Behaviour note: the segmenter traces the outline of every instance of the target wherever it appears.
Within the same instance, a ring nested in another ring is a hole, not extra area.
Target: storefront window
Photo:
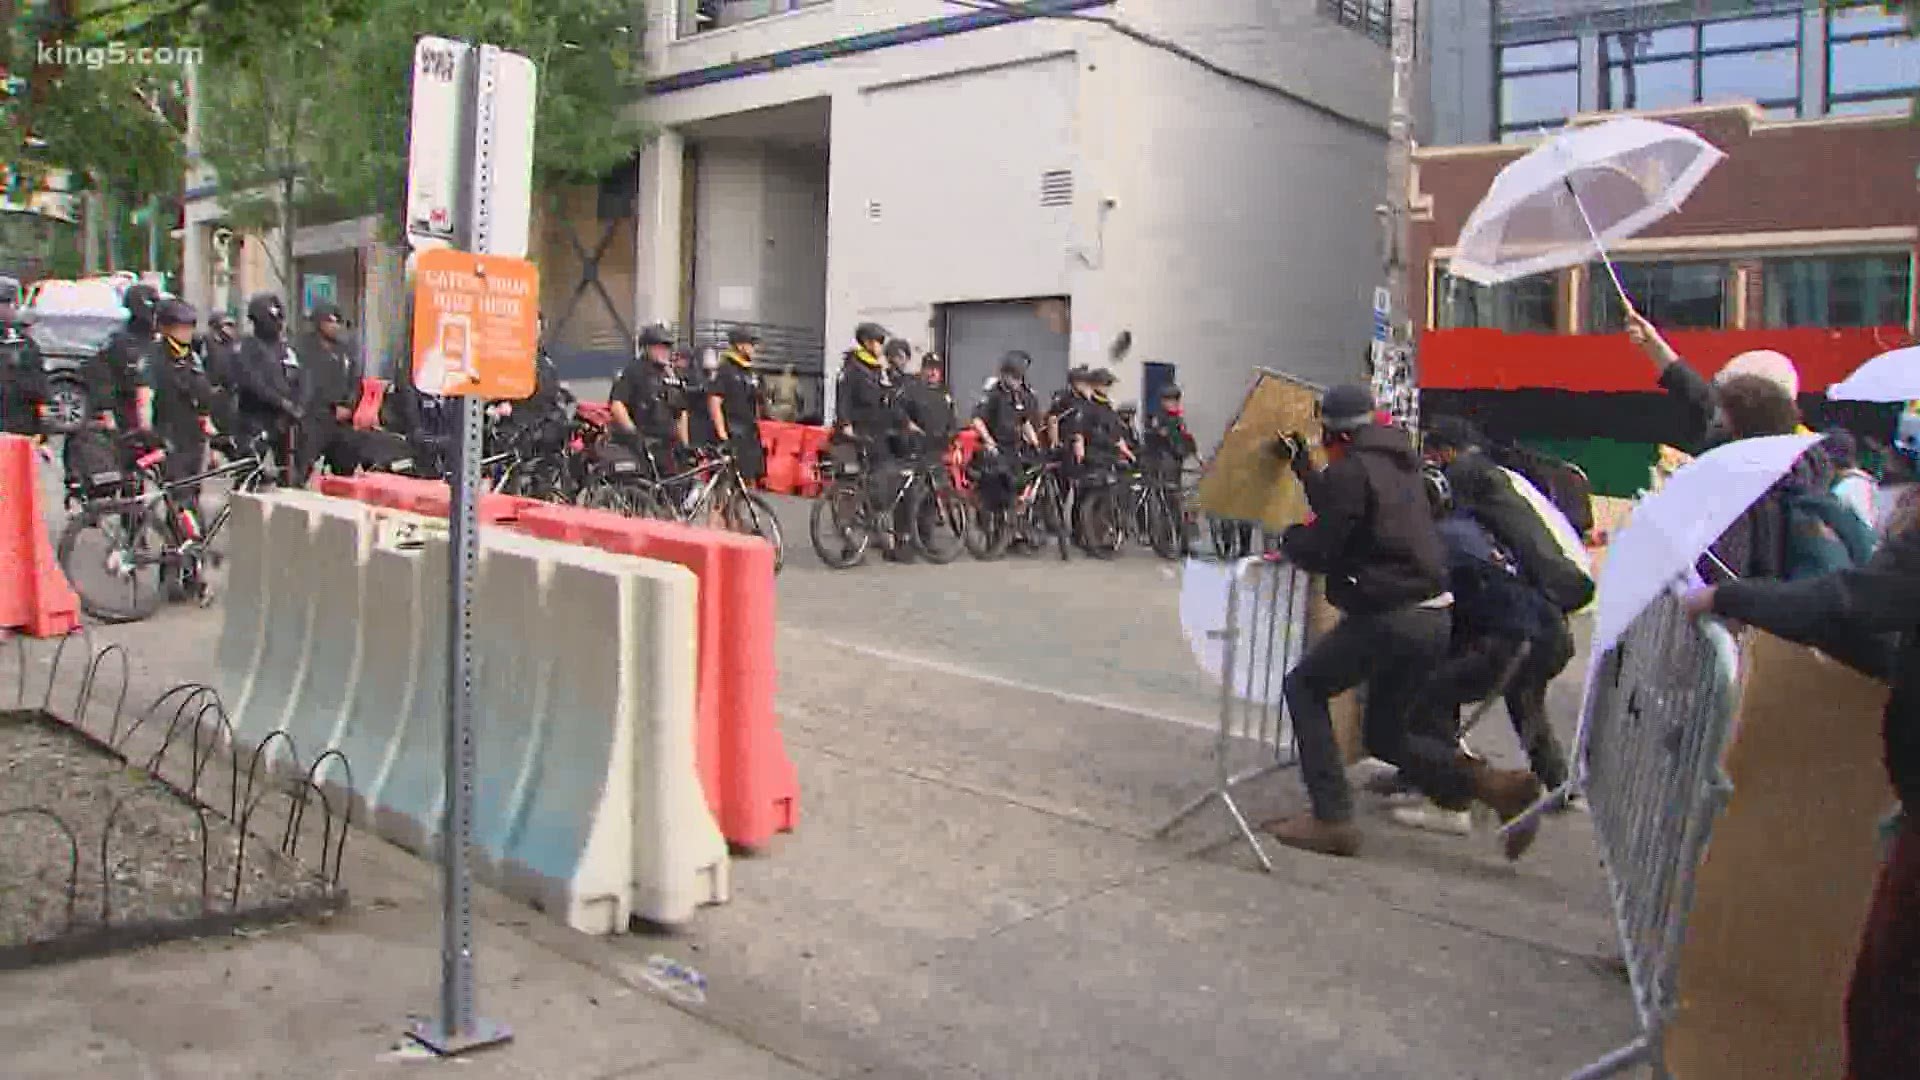
[[[1912,288],[1912,260],[1907,252],[1866,255],[1768,259],[1762,264],[1766,323],[1772,327],[1840,327],[1905,326],[1909,320]]]
[[[1692,261],[1684,262],[1624,262],[1614,264],[1622,284],[1637,310],[1662,329],[1720,329],[1727,326],[1732,268],[1723,262]],[[1587,332],[1612,333],[1625,329],[1624,313],[1613,282],[1604,265],[1594,264],[1587,269]]]
[[[1552,273],[1536,275],[1498,286],[1488,287],[1454,277],[1442,266],[1436,267],[1433,280],[1435,329],[1485,328],[1517,333],[1555,333],[1559,328],[1559,300],[1558,275]]]

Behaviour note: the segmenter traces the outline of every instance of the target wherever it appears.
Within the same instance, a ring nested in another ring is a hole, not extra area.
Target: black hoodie
[[[1305,489],[1315,520],[1288,529],[1281,540],[1284,553],[1296,565],[1327,578],[1328,599],[1335,607],[1357,616],[1411,606],[1436,597],[1446,591],[1445,553],[1428,503],[1418,457],[1406,432],[1372,424],[1357,431],[1345,455],[1308,479]]]

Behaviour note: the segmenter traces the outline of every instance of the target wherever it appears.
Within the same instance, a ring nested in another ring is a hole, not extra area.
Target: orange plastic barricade
[[[819,458],[829,444],[832,430],[823,426],[801,426],[803,437],[801,446],[798,490],[800,494],[809,498],[818,496],[822,488]]]
[[[79,601],[57,563],[41,506],[33,440],[22,436],[0,435],[0,629],[15,629],[37,638],[67,635],[80,626]]]
[[[797,826],[798,775],[785,749],[775,712],[773,549],[758,539],[671,523],[630,519],[609,512],[541,504],[522,511],[516,528],[536,537],[585,544],[609,551],[675,563],[692,570],[699,582],[696,704],[698,765],[708,802],[726,839],[739,847],[756,848]]]
[[[799,490],[803,433],[798,425],[774,421],[763,421],[760,428],[762,442],[766,450],[766,489],[775,493],[791,494]]]
[[[970,428],[966,428],[959,433],[952,456],[948,460],[949,477],[956,490],[966,490],[968,486],[967,467],[973,457],[979,450],[980,441],[978,433]]]
[[[360,398],[352,417],[352,425],[356,430],[369,431],[378,427],[380,413],[389,384],[384,380],[374,377],[362,378]]]
[[[346,479],[334,477],[322,478],[320,493],[349,498],[390,509],[443,518],[450,516],[451,495],[448,486],[443,482],[387,474],[369,473]],[[487,493],[480,499],[479,516],[483,524],[500,524],[516,521],[523,506],[538,504],[538,500]]]

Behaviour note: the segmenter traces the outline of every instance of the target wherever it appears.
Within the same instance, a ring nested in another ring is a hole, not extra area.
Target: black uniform
[[[895,375],[882,361],[858,348],[845,353],[836,385],[836,419],[838,424],[850,425],[856,438],[864,445],[870,461],[877,464],[891,458],[892,438],[902,430],[904,417],[898,398],[899,389]]]
[[[1178,479],[1180,470],[1186,459],[1197,454],[1197,445],[1182,417],[1162,410],[1149,417],[1142,439],[1142,456],[1149,470],[1161,479],[1171,481]]]
[[[718,370],[710,374],[700,369],[690,369],[681,377],[683,407],[688,417],[688,443],[693,446],[710,446],[716,441],[716,434],[709,415],[709,398],[716,390],[714,383],[718,376]]]
[[[44,368],[44,359],[38,347],[26,333],[25,325],[17,322],[0,322],[0,432],[21,435],[37,435],[41,430],[39,411],[48,399],[48,386]]]
[[[238,415],[236,435],[246,446],[257,436],[269,436],[273,453],[278,457],[286,456],[289,434],[305,415],[307,377],[292,348],[283,341],[252,336],[241,342],[234,371],[236,411]]]
[[[1327,703],[1341,692],[1366,684],[1362,737],[1370,753],[1395,765],[1416,787],[1444,805],[1462,805],[1474,796],[1473,776],[1458,758],[1456,744],[1438,736],[1416,716],[1424,680],[1447,653],[1451,630],[1445,555],[1410,436],[1400,429],[1370,424],[1356,431],[1344,455],[1304,481],[1314,521],[1287,529],[1281,543],[1287,558],[1302,569],[1325,576],[1328,600],[1346,615],[1286,676],[1283,690],[1294,724],[1314,817],[1326,823],[1351,822],[1354,810]]]
[[[152,330],[130,325],[114,332],[100,350],[83,365],[83,376],[95,414],[110,414],[119,430],[130,432],[139,428],[138,391],[143,384],[145,367],[156,337]]]
[[[902,382],[902,402],[907,419],[922,430],[918,435],[908,434],[902,445],[904,452],[923,461],[937,461],[951,444],[957,425],[956,411],[951,394],[946,389],[917,378],[904,378]]]
[[[1026,439],[1025,428],[1033,426],[1036,437],[1043,422],[1036,396],[1023,384],[1008,385],[1004,380],[997,380],[976,407],[974,418],[982,422],[1000,452],[996,455],[977,453],[970,464],[976,485],[997,510],[1011,501],[1015,469],[1028,458],[1031,448]]]
[[[1055,392],[1050,401],[1043,423],[1037,425],[1042,439],[1046,441],[1048,428],[1053,427],[1056,439],[1048,449],[1058,450],[1066,447],[1070,440],[1068,429],[1079,409],[1086,399],[1067,388]]]
[[[337,474],[351,473],[357,466],[351,422],[338,420],[335,415],[336,408],[355,409],[360,399],[363,367],[343,342],[329,342],[316,332],[302,339],[294,348],[305,374],[307,391],[299,463],[296,467],[296,480],[324,459]]]
[[[558,453],[564,446],[567,433],[557,370],[550,356],[541,350],[535,358],[536,382],[534,392],[525,400],[510,402],[511,411],[502,424],[502,433],[509,440],[526,442],[536,453]]]
[[[1062,418],[1061,435],[1063,446],[1070,448],[1074,435],[1084,439],[1084,465],[1089,468],[1112,467],[1121,457],[1120,447],[1128,439],[1128,428],[1108,399],[1100,396],[1093,396],[1082,400]]]
[[[152,392],[152,427],[169,451],[163,469],[168,480],[177,480],[197,474],[204,466],[208,441],[202,420],[215,418],[221,404],[196,352],[163,336],[150,350],[146,367],[146,384]]]
[[[651,460],[657,473],[665,476],[672,468],[672,450],[678,439],[678,421],[686,409],[686,388],[677,371],[642,357],[631,362],[616,379],[610,392],[610,401],[624,404],[636,430],[630,435],[624,432],[617,433],[628,448]]]
[[[753,373],[749,361],[730,351],[723,358],[720,366],[709,383],[708,394],[719,400],[728,431],[727,445],[733,454],[743,479],[752,482],[765,474],[764,451],[759,438],[758,427],[761,392],[758,377]]]

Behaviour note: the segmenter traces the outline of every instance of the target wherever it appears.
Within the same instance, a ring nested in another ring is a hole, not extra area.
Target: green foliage
[[[288,18],[287,7],[250,0],[221,0],[228,7],[201,77],[202,152],[229,191],[297,171],[302,216],[377,213],[396,227],[403,209],[410,74],[415,39],[423,33],[492,44],[530,56],[538,67],[535,167],[539,181],[597,176],[631,156],[642,133],[627,117],[636,90],[640,13],[630,0],[366,0],[304,0],[304,20]],[[242,226],[276,221],[275,191],[258,189],[227,201]]]

